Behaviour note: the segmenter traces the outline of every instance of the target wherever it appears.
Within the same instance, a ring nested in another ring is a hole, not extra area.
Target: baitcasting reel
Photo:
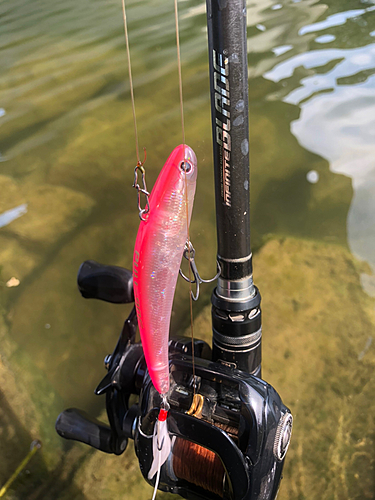
[[[292,428],[292,415],[275,390],[264,381],[245,372],[211,360],[211,348],[204,341],[179,338],[169,340],[170,380],[168,427],[172,440],[172,452],[161,470],[159,489],[178,494],[187,499],[271,500],[276,497]],[[152,438],[160,406],[160,396],[154,388],[147,371],[141,344],[135,342],[137,320],[134,307],[125,323],[113,354],[104,360],[108,372],[95,390],[96,394],[105,394],[109,426],[89,417],[86,413],[76,409],[67,409],[58,416],[55,429],[64,438],[80,441],[107,453],[121,454],[126,448],[129,437],[133,439],[142,474],[149,483],[154,485],[155,477],[150,481],[147,476],[153,459]],[[93,261],[85,261],[78,272],[78,286],[83,296],[118,303],[128,303],[134,301],[131,271],[112,266],[103,266]],[[138,403],[129,407],[130,395],[139,395]],[[191,362],[194,348],[195,371]]]

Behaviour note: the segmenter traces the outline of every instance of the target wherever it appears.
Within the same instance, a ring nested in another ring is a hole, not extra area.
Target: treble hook
[[[184,258],[189,261],[190,268],[193,275],[195,279],[191,280],[185,276],[181,269],[179,269],[179,273],[187,282],[192,283],[196,283],[196,292],[195,296],[192,290],[191,292],[191,296],[194,301],[197,301],[199,297],[200,285],[202,283],[208,283],[212,282],[218,278],[220,274],[221,270],[219,264],[217,263],[218,272],[214,278],[206,280],[201,278],[197,269],[195,261],[195,250],[190,240],[188,240],[185,244],[183,255]]]

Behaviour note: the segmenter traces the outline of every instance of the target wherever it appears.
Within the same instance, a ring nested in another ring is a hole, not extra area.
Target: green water
[[[13,491],[14,498],[58,498],[42,483],[50,470],[67,498],[119,498],[113,489],[99,497],[74,482],[74,474],[63,468],[65,476],[59,476],[57,464],[67,464],[66,445],[54,436],[53,425],[58,412],[68,406],[77,406],[98,415],[104,407],[104,401],[92,393],[104,373],[103,358],[112,350],[129,308],[81,299],[75,283],[79,263],[88,258],[130,268],[138,221],[135,190],[131,188],[136,159],[121,5],[117,0],[34,1],[4,0],[0,5],[0,303],[3,333],[0,354],[5,368],[0,389],[0,452],[5,458],[0,466],[0,485],[4,482],[27,452],[24,447],[29,438],[42,437],[45,445],[30,477],[24,475]],[[347,251],[368,265],[356,271],[365,302],[375,291],[375,223],[375,1],[248,1],[248,29],[252,243],[255,253],[268,241],[295,238]],[[140,147],[147,147],[147,182],[150,187],[172,149],[182,141],[180,120],[173,3],[160,0],[127,1],[127,10]],[[180,1],[180,28],[186,135],[186,141],[198,154],[199,174],[191,232],[201,276],[214,276],[216,248],[205,5],[199,0]],[[172,331],[183,331],[189,323],[187,285],[179,283],[172,320]],[[358,498],[371,498],[375,456],[372,450],[361,466],[366,486]],[[365,323],[367,330],[353,358],[374,356],[374,323]],[[347,269],[327,290],[336,301],[342,287],[347,288]],[[269,382],[279,381],[278,389],[285,398],[276,359],[272,369],[263,358]],[[200,300],[195,306],[195,317],[210,301],[211,287],[203,286]],[[319,498],[319,494],[305,492],[303,485],[289,491],[289,498]],[[316,481],[329,474],[324,458],[316,467]],[[325,498],[357,498],[349,488]],[[375,426],[366,420],[366,446],[372,442]],[[254,277],[262,292],[262,278],[267,284],[267,274],[258,273],[255,260]],[[4,286],[13,276],[21,282],[16,287]],[[345,398],[355,389],[343,386]],[[273,292],[282,295],[283,282]],[[333,268],[324,276],[340,273]],[[332,267],[339,258],[332,254]],[[307,322],[308,315],[301,315],[301,322]],[[369,370],[357,375],[365,379]],[[34,409],[27,410],[30,397]],[[288,365],[293,372],[293,358]]]

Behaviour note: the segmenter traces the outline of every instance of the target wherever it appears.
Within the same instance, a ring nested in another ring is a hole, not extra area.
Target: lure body
[[[149,373],[156,390],[161,394],[167,394],[169,387],[168,344],[171,312],[177,279],[184,248],[188,235],[188,226],[190,222],[196,185],[197,169],[196,157],[191,148],[185,145],[180,145],[171,153],[160,174],[149,197],[150,209],[145,221],[141,221],[136,240],[133,261],[133,279],[135,303],[143,349]]]

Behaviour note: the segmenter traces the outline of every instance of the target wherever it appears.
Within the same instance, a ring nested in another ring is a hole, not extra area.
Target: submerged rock
[[[23,277],[25,277],[41,262],[41,256],[31,250],[25,249],[18,241],[10,237],[0,235],[0,281],[4,283],[13,277],[18,278],[22,284]]]
[[[2,194],[0,201],[0,282],[5,283],[13,277],[21,281],[40,265],[45,257],[61,239],[74,230],[88,217],[94,205],[94,201],[86,195],[65,187],[44,184],[35,188],[27,183],[20,183],[8,176],[0,175],[0,190]]]
[[[0,189],[1,193],[0,204],[0,216],[4,212],[25,203],[26,199],[24,195],[21,191],[19,184],[15,180],[8,176],[0,175]]]
[[[374,336],[375,316],[374,301],[363,292],[360,283],[360,264],[341,246],[294,239],[270,240],[254,257],[255,282],[259,288],[262,296],[263,326],[263,377],[276,388],[285,403],[292,411],[295,419],[292,439],[286,462],[279,498],[283,500],[315,500],[338,498],[347,500],[372,498],[375,487],[375,444],[374,440],[375,422],[375,352],[373,343],[368,340]],[[206,307],[195,321],[195,336],[209,341],[211,336],[210,307]]]
[[[24,240],[44,245],[50,245],[55,243],[61,238],[74,229],[88,216],[94,204],[93,200],[82,193],[77,192],[62,186],[44,185],[40,185],[28,192],[26,197],[27,201],[27,213],[23,216],[16,219],[9,225],[8,230],[10,234],[19,237]]]

